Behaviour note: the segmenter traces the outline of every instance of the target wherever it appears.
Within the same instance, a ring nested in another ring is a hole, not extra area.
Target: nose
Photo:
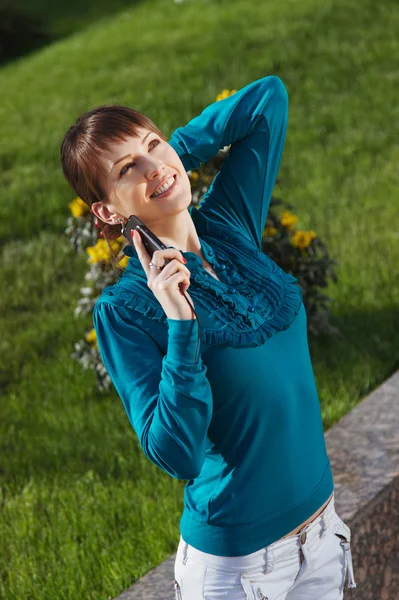
[[[154,166],[148,168],[147,176],[150,181],[156,179],[161,179],[166,171],[166,166],[162,165],[158,165]]]

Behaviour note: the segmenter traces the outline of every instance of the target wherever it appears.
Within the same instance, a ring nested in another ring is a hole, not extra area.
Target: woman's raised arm
[[[176,128],[168,142],[178,154],[186,170],[197,168],[215,156],[221,148],[231,145],[230,151],[203,200],[199,210],[212,219],[230,227],[240,229],[259,249],[273,189],[279,169],[283,151],[288,121],[288,95],[282,80],[276,76],[268,76],[253,82],[225,99],[212,103],[183,127]]]

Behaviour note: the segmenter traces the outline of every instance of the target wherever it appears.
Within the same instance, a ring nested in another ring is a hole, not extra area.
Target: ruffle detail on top
[[[224,263],[223,282],[235,289],[237,293],[231,293],[231,289],[225,290],[212,277],[208,277],[203,269],[195,270],[190,279],[198,282],[199,286],[193,286],[189,293],[202,304],[219,319],[218,327],[209,328],[203,327],[201,337],[207,344],[254,347],[262,345],[274,334],[288,329],[298,314],[302,304],[302,291],[296,278],[285,271],[248,239],[244,233],[233,228],[228,228],[207,218],[200,210],[193,210],[191,214],[199,236],[203,242],[209,241],[216,255],[214,262],[217,271],[221,274],[220,265]],[[212,264],[211,257],[206,255],[207,245],[203,249],[207,260]],[[246,298],[247,304],[240,301],[240,296]]]
[[[116,285],[109,286],[103,290],[102,294],[97,302],[102,301],[116,305],[124,308],[136,310],[144,316],[162,323],[167,323],[167,317],[163,309],[151,291],[143,288],[142,283],[131,281],[127,284],[121,285],[122,276]]]
[[[201,280],[201,287],[197,288],[190,286],[190,294],[192,298],[204,305],[212,312],[221,325],[213,328],[201,327],[201,338],[207,345],[219,345],[253,347],[262,345],[273,335],[288,328],[299,312],[302,300],[300,288],[295,285],[286,287],[283,299],[273,312],[270,305],[265,305],[261,293],[249,292],[247,286],[242,286],[235,284],[235,289],[244,296],[255,310],[251,313],[247,307],[236,302],[233,295],[214,288],[208,281],[203,279],[200,274],[192,274],[191,279]]]
[[[220,283],[203,268],[201,259],[192,253],[185,253],[191,273],[190,295],[199,314],[201,340],[208,345],[219,345],[253,347],[262,345],[274,334],[288,329],[298,314],[302,303],[302,291],[294,276],[287,273],[248,239],[245,232],[224,226],[209,219],[198,209],[191,212],[206,260],[214,267],[219,277]],[[128,246],[123,250],[131,258],[124,273],[116,285],[105,289],[103,294],[113,293],[116,303],[136,310],[145,316],[163,323],[167,323],[167,318],[160,304],[146,284],[146,276],[134,249]],[[102,296],[105,301],[113,302],[115,300]],[[198,309],[204,308],[204,318]]]

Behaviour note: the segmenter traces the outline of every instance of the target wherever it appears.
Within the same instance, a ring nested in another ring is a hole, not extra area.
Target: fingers
[[[131,231],[134,246],[137,252],[139,259],[148,278],[150,270],[149,265],[151,259],[142,242],[139,232],[136,229],[133,236],[133,231]]]
[[[159,275],[160,271],[152,270],[149,266],[150,262],[159,267],[164,268],[166,260],[171,261],[175,259],[184,265],[186,272],[190,273],[185,264],[186,262],[182,254],[179,250],[173,248],[169,248],[161,250],[155,250],[151,258],[143,242],[139,232],[135,230],[132,239],[140,261],[145,271],[148,279],[152,274]],[[164,276],[168,276],[165,272]],[[173,264],[171,268],[173,269]]]

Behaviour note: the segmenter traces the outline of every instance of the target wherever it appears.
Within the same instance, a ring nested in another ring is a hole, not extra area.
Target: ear
[[[111,212],[104,202],[96,202],[92,204],[91,210],[96,217],[103,222],[112,225],[118,224],[119,215],[115,212]]]

